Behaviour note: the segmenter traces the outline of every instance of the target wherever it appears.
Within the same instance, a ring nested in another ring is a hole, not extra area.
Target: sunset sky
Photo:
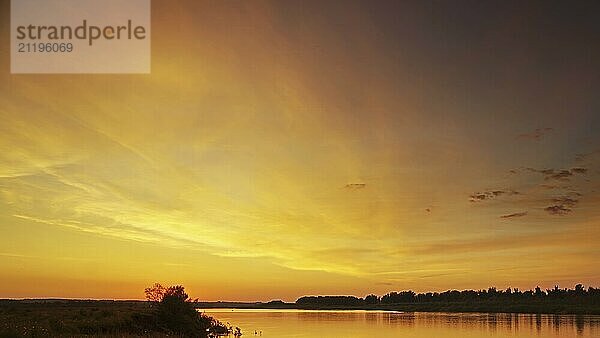
[[[143,298],[143,288],[155,282],[184,284],[192,296],[205,300],[292,300],[306,294],[381,294],[393,290],[438,291],[447,289],[572,286],[577,282],[600,287],[600,11],[594,2],[564,2],[565,7],[541,8],[542,3],[463,1],[459,2],[383,1],[152,1],[152,71],[150,75],[11,75],[9,68],[9,1],[1,0],[0,13],[0,298],[45,297],[104,298]]]

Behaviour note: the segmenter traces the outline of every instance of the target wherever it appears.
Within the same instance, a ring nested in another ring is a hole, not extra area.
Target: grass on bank
[[[154,284],[154,298],[146,302],[138,301],[110,301],[38,300],[32,301],[0,300],[0,338],[19,337],[121,337],[207,337],[230,333],[232,330],[211,317],[198,313],[182,286],[164,287]]]

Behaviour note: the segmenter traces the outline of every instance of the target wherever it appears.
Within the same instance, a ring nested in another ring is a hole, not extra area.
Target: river
[[[600,316],[551,315],[479,313],[410,313],[375,311],[332,311],[290,310],[236,309],[209,309],[201,311],[221,321],[242,328],[243,337],[252,337],[256,336],[270,338],[338,337],[351,338],[374,337],[378,338],[389,337],[413,337],[426,338],[441,337],[445,338],[490,337],[600,337]]]

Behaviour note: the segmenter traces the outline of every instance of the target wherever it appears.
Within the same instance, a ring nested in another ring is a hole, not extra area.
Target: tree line
[[[542,290],[539,286],[532,290],[522,291],[517,288],[508,288],[501,291],[492,286],[486,290],[450,290],[443,292],[437,292],[417,293],[411,290],[407,291],[390,292],[382,296],[371,294],[363,298],[352,296],[305,296],[297,299],[296,304],[300,306],[315,306],[319,307],[330,306],[336,307],[343,306],[355,307],[394,304],[444,303],[475,303],[479,302],[494,303],[525,303],[529,302],[538,303],[575,303],[600,307],[600,288],[588,287],[587,289],[581,284],[577,284],[574,289],[562,289],[557,286],[551,289]]]

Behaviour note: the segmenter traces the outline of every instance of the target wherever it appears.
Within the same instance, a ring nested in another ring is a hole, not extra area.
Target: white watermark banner
[[[151,9],[150,0],[11,0],[11,73],[150,73],[151,54],[150,39],[151,28],[150,13]]]

